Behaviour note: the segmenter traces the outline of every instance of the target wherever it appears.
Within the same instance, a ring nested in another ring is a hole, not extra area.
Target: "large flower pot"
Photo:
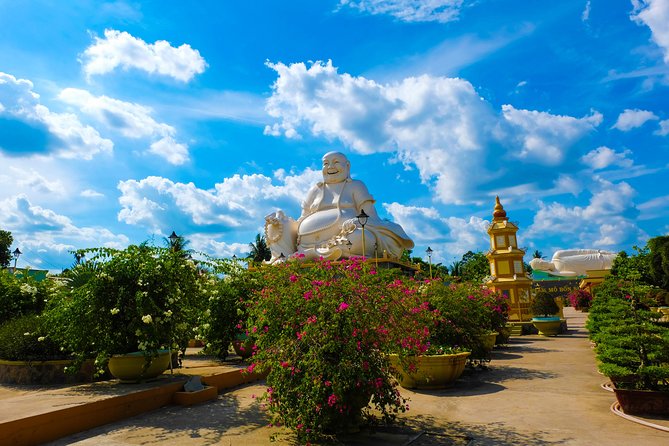
[[[665,391],[631,390],[614,387],[614,391],[617,399],[621,407],[626,414],[667,415],[669,415],[669,392]]]
[[[491,332],[484,334],[477,337],[485,354],[492,352],[495,345],[496,340],[498,333],[496,332]]]
[[[415,358],[416,362],[416,371],[408,371],[402,365],[399,359],[398,355],[390,355],[390,361],[392,366],[398,373],[398,382],[402,387],[412,389],[437,389],[449,387],[454,381],[460,377],[464,370],[470,352],[462,352],[462,353],[438,355],[418,356]]]
[[[235,353],[243,359],[251,357],[253,353],[253,348],[254,342],[250,339],[234,339],[232,343]]]
[[[559,317],[532,317],[532,323],[542,336],[557,336],[560,332],[561,326],[561,322]]]
[[[110,359],[108,365],[109,370],[112,375],[123,382],[138,382],[154,378],[162,374],[169,366],[171,358],[169,350],[159,350],[157,357],[151,358],[147,367],[147,359],[143,352],[136,352],[125,354],[113,355]]]

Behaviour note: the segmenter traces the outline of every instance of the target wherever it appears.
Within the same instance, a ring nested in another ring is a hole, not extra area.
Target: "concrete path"
[[[411,409],[402,419],[403,425],[393,428],[365,431],[353,436],[339,439],[337,444],[368,445],[572,445],[669,445],[669,433],[638,425],[612,414],[609,408],[616,397],[599,386],[607,380],[597,372],[593,353],[584,328],[585,315],[567,308],[565,314],[570,330],[569,334],[553,338],[530,336],[512,338],[509,346],[495,351],[488,370],[468,372],[453,388],[442,391],[402,392],[411,399]],[[128,445],[151,444],[197,445],[221,444],[228,445],[293,444],[293,438],[287,430],[267,427],[268,420],[253,396],[261,394],[265,388],[261,383],[242,387],[220,395],[217,401],[187,408],[170,407],[65,438],[50,444],[57,445]],[[278,441],[270,443],[270,434],[278,434]],[[669,419],[656,421],[669,427]]]

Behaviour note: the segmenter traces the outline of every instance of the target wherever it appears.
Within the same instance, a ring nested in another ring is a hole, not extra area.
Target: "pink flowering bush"
[[[368,404],[375,407],[384,421],[390,421],[399,413],[409,408],[396,387],[386,353],[399,351],[419,353],[427,350],[432,313],[418,291],[420,283],[401,277],[397,271],[376,271],[373,267],[355,259],[333,263],[324,260],[306,268],[296,262],[261,269],[266,285],[256,296],[256,303],[250,307],[246,330],[254,335],[257,345],[249,370],[268,372],[265,398],[268,409],[276,421],[294,430],[300,440],[311,440],[345,431],[360,424],[364,416],[370,417]]]
[[[571,305],[576,309],[587,309],[591,306],[592,300],[592,296],[587,290],[578,289],[573,291],[568,294],[568,298]]]

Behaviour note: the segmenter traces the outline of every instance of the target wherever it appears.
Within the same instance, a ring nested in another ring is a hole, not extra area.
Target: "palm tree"
[[[535,250],[533,254],[533,258],[538,258],[540,259],[544,257],[541,251],[537,250]]]
[[[250,250],[249,257],[253,262],[260,262],[270,260],[271,256],[271,252],[265,240],[265,237],[260,234],[256,234],[255,243],[249,243]]]
[[[190,241],[184,238],[186,237],[178,235],[173,231],[169,237],[165,237],[164,240],[167,248],[175,252],[180,252],[185,259],[191,254],[192,250],[186,248]]]

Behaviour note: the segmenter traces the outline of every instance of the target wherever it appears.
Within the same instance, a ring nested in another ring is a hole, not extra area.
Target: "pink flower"
[[[347,302],[342,302],[339,306],[337,310],[337,312],[340,312],[346,310],[348,307],[349,309],[349,304],[345,303]]]
[[[323,382],[325,383],[323,384],[327,387],[330,387],[332,383],[330,382],[332,381],[327,380]]]
[[[290,364],[286,361],[281,361],[280,363],[281,367],[285,368],[290,366]]]
[[[313,292],[311,291],[306,291],[303,296],[305,300],[309,301],[310,300],[311,300],[313,296]]]
[[[295,274],[291,275],[289,279],[291,283],[292,282],[296,282],[298,279],[298,278]]]
[[[254,369],[255,369],[256,365],[257,364],[253,363],[246,368],[246,372],[251,373],[253,373]]]
[[[335,405],[337,401],[338,400],[336,395],[335,394],[331,394],[328,398],[328,405],[331,407]]]

